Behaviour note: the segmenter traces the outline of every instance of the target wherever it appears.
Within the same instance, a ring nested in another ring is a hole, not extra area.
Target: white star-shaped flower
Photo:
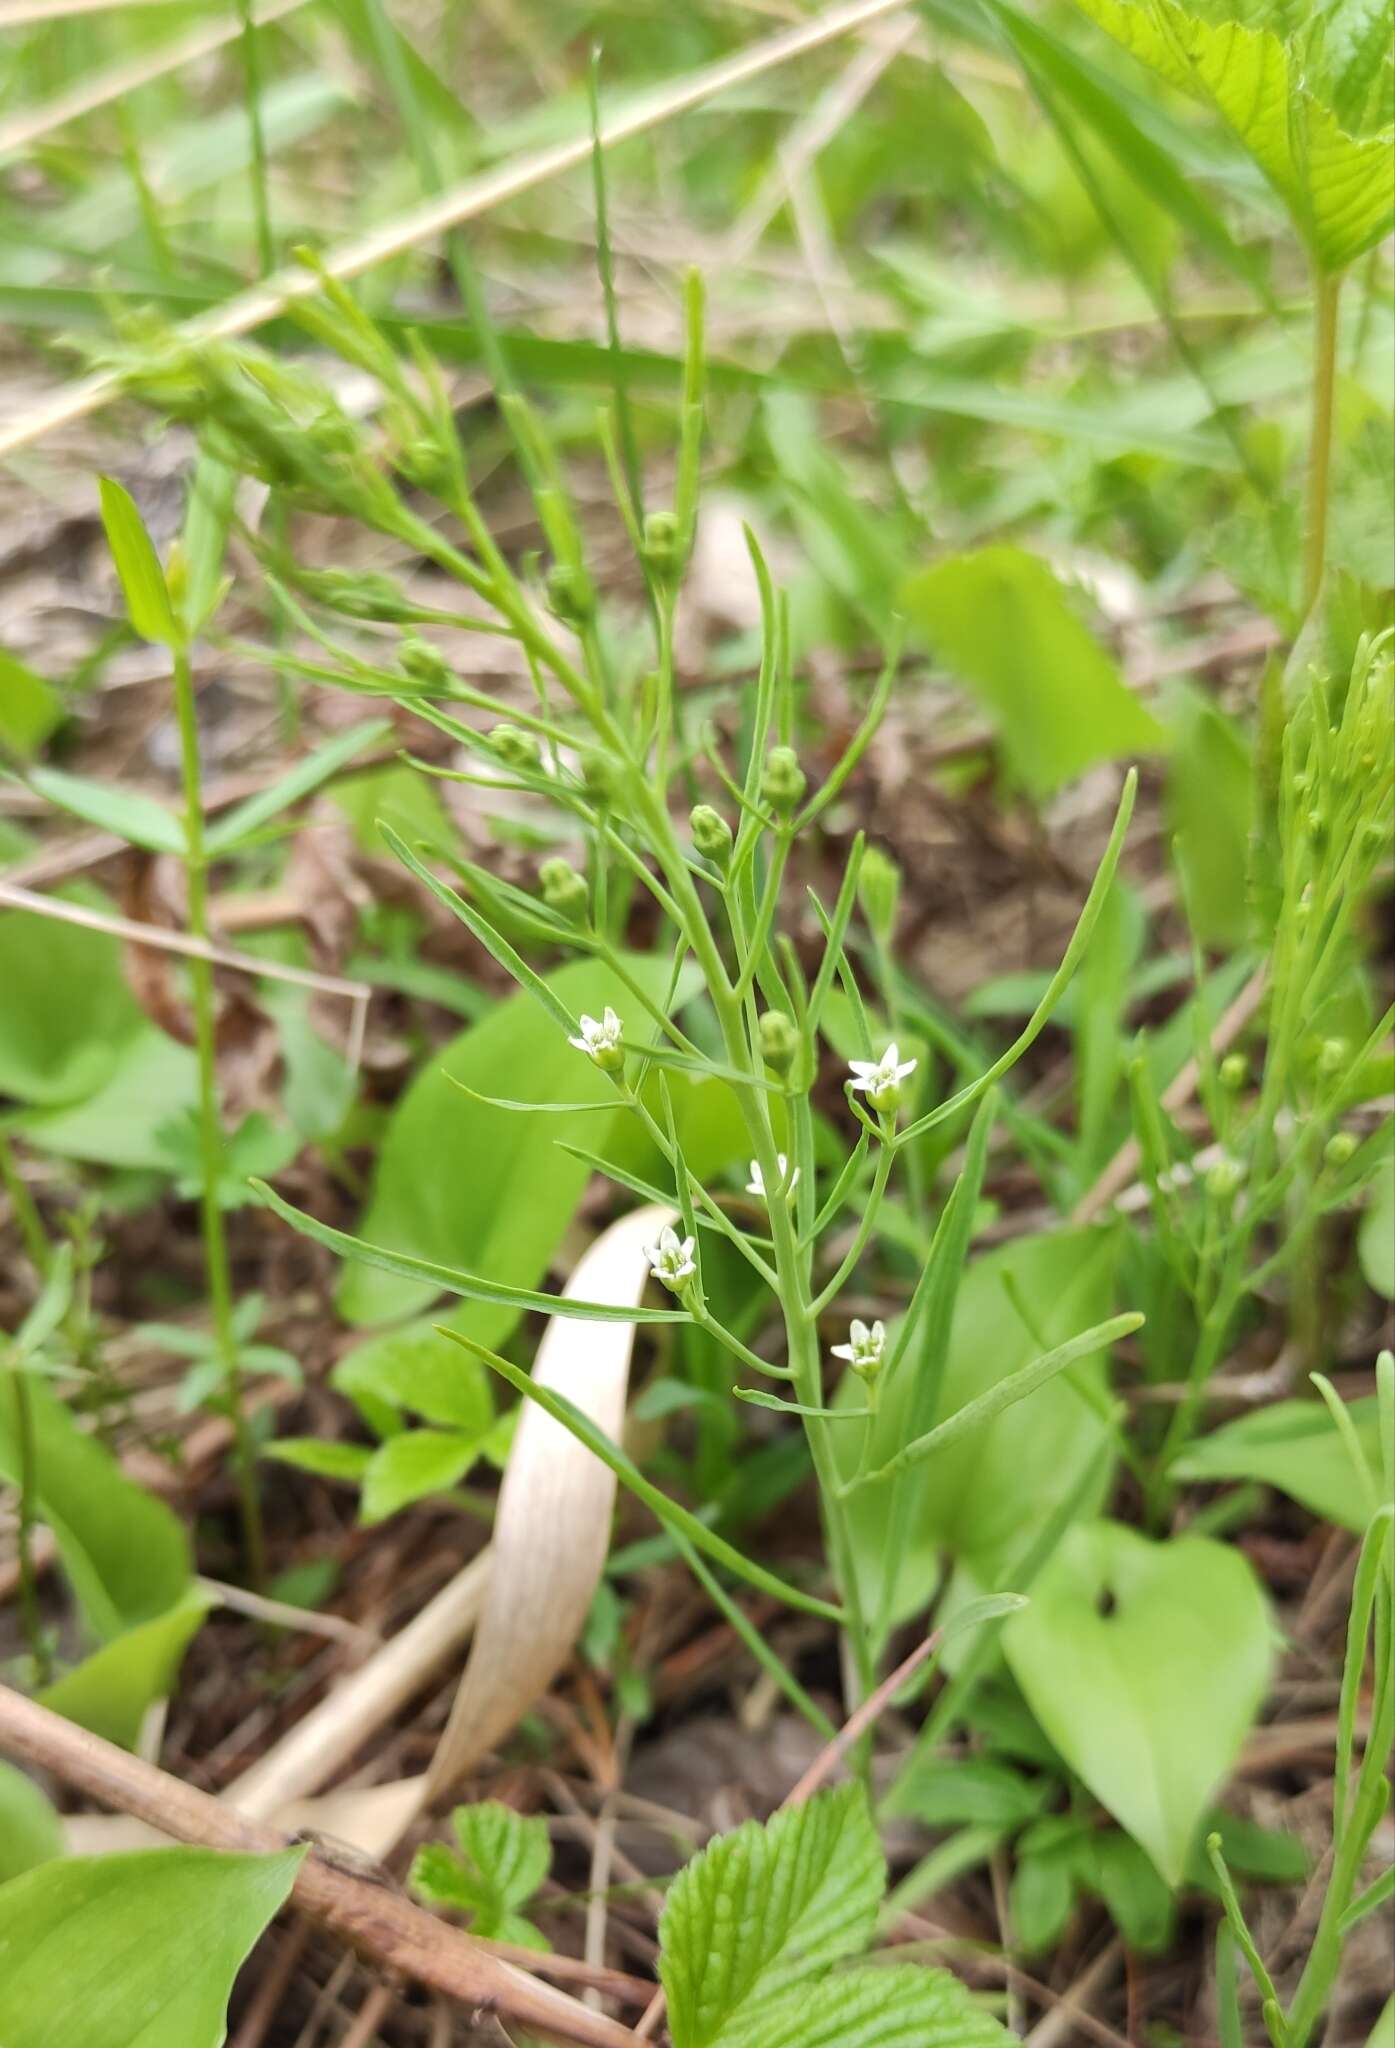
[[[893,1041],[887,1048],[879,1061],[851,1060],[849,1064],[852,1077],[850,1085],[856,1091],[864,1092],[873,1106],[881,1111],[895,1108],[900,1099],[900,1083],[915,1070],[918,1060],[900,1061],[898,1046]]]
[[[787,1156],[781,1152],[776,1155],[780,1179],[776,1192],[788,1195],[792,1194],[800,1178],[800,1170],[797,1166],[790,1174]],[[759,1162],[753,1159],[749,1162],[751,1177],[744,1191],[754,1196],[765,1198],[767,1194]]]
[[[858,1318],[851,1321],[848,1344],[832,1347],[832,1355],[847,1361],[855,1373],[868,1380],[874,1377],[881,1368],[885,1344],[885,1327],[879,1319],[869,1326]]]
[[[569,1044],[586,1054],[601,1067],[613,1072],[623,1063],[622,1022],[612,1007],[607,1006],[600,1020],[583,1013],[579,1020],[579,1035],[570,1035]]]
[[[666,1226],[661,1230],[657,1243],[643,1248],[654,1276],[672,1291],[678,1292],[697,1271],[693,1255],[696,1243],[692,1236],[680,1239],[672,1227]]]

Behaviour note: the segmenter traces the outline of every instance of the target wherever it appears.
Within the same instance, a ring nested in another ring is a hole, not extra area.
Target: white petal
[[[831,1348],[831,1356],[852,1362],[855,1355],[854,1348],[850,1345],[838,1345]]]

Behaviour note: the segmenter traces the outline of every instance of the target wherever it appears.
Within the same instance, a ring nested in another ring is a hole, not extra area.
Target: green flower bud
[[[1344,1038],[1334,1037],[1323,1041],[1318,1053],[1317,1067],[1320,1074],[1330,1078],[1341,1073],[1350,1060],[1350,1046]]]
[[[380,572],[328,568],[317,571],[300,570],[296,579],[302,589],[319,603],[347,617],[384,622],[404,622],[416,616],[416,608],[407,600],[394,579]]]
[[[679,565],[678,550],[679,532],[677,519],[671,511],[655,510],[648,514],[644,523],[642,549],[644,560],[657,578],[665,579],[673,575]]]
[[[616,784],[615,764],[610,755],[598,749],[589,748],[582,751],[580,759],[581,774],[587,792],[602,806],[608,805],[614,797]]]
[[[901,870],[895,861],[880,848],[871,845],[865,852],[859,878],[859,896],[864,914],[873,933],[884,943],[890,942],[896,921],[901,883]]]
[[[541,745],[536,735],[514,725],[505,723],[494,726],[487,736],[489,746],[506,764],[520,770],[538,769],[541,762]]]
[[[1222,1060],[1219,1070],[1219,1076],[1222,1086],[1232,1092],[1238,1092],[1245,1084],[1249,1075],[1249,1065],[1245,1056],[1239,1053],[1230,1053]]]
[[[785,746],[776,746],[767,755],[762,778],[762,793],[777,813],[786,814],[797,805],[807,785],[807,779],[793,750]]]
[[[1334,1133],[1328,1140],[1324,1150],[1324,1158],[1327,1165],[1334,1169],[1340,1169],[1348,1164],[1358,1150],[1358,1141],[1355,1135],[1343,1130]]]
[[[553,857],[544,862],[539,869],[539,881],[544,902],[551,908],[575,923],[585,923],[589,907],[589,893],[584,878],[562,857]]]
[[[699,854],[719,865],[724,865],[730,854],[733,842],[733,831],[726,819],[710,805],[698,804],[690,813],[690,827],[694,846]]]
[[[395,452],[392,459],[395,467],[410,483],[425,491],[434,491],[442,484],[449,481],[450,465],[442,449],[436,441],[423,437],[415,437],[400,446]]]
[[[583,626],[594,617],[596,606],[595,591],[582,567],[556,562],[547,573],[546,590],[548,607],[559,621],[573,627]]]
[[[453,672],[441,651],[432,643],[417,636],[408,636],[401,642],[398,652],[399,665],[408,677],[430,690],[444,692],[450,689],[454,681]]]
[[[766,1011],[759,1018],[758,1029],[761,1051],[764,1062],[774,1073],[783,1075],[788,1072],[800,1048],[799,1033],[790,1018],[783,1011]]]
[[[1205,1185],[1207,1193],[1217,1202],[1228,1203],[1234,1199],[1244,1181],[1245,1171],[1242,1163],[1228,1155],[1224,1155],[1213,1163],[1206,1174]]]

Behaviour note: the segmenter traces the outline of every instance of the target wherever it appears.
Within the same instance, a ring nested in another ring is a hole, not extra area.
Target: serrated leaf
[[[787,1991],[843,1958],[863,1950],[872,1932],[885,1884],[885,1865],[862,1787],[847,1784],[776,1816],[766,1827],[751,1821],[713,1842],[684,1868],[670,1889],[660,1927],[662,1980],[668,1996],[674,2048],[716,2048],[738,2038],[765,2039],[760,2023]]]
[[[174,614],[162,566],[133,499],[123,486],[107,476],[99,479],[101,517],[121,583],[130,624],[142,638],[173,647],[181,642],[183,635]]]
[[[225,2039],[228,2000],[236,1973],[258,1937],[288,1896],[305,1850],[296,1847],[270,1856],[227,1855],[199,1849],[179,1848],[48,1862],[0,1887],[0,2041],[13,2048],[220,2048]]]
[[[1177,89],[1207,104],[1224,120],[1279,193],[1315,258],[1329,272],[1340,272],[1386,234],[1395,215],[1395,157],[1390,136],[1356,137],[1342,129],[1334,112],[1308,89],[1299,58],[1274,31],[1233,20],[1206,21],[1170,0],[1077,0],[1077,4],[1107,33]],[[1358,72],[1343,92],[1343,104],[1349,107],[1363,80]]]
[[[742,2020],[722,2032],[713,2048],[1007,2048],[1013,2039],[995,2018],[975,2007],[966,1987],[946,1970],[902,1964],[841,1970],[820,1979],[814,1992],[797,1986],[782,1995],[751,2022]]]
[[[426,1844],[416,1855],[409,1878],[412,1888],[432,1904],[471,1914],[471,1932],[484,1939],[513,1942],[545,1950],[550,1946],[536,1927],[520,1912],[546,1879],[551,1864],[551,1842],[543,1816],[523,1816],[497,1800],[456,1808],[450,1817],[462,1853],[458,1856],[441,1844]]]

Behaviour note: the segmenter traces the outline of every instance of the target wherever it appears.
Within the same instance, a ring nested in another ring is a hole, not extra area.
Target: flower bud
[[[690,813],[690,826],[694,847],[699,854],[719,865],[724,865],[731,852],[733,841],[732,829],[726,819],[710,805],[698,804]]]
[[[799,1033],[788,1015],[781,1011],[771,1010],[761,1014],[758,1025],[761,1054],[766,1065],[774,1072],[782,1075],[788,1072],[799,1050],[800,1044]]]
[[[1323,1041],[1318,1053],[1317,1062],[1318,1073],[1329,1078],[1340,1074],[1350,1059],[1350,1048],[1346,1039],[1335,1037]]]
[[[430,690],[444,692],[450,690],[454,679],[452,670],[441,651],[432,643],[418,636],[408,636],[401,642],[398,652],[399,666],[408,677]]]
[[[417,436],[403,443],[395,452],[392,458],[395,467],[411,483],[421,489],[432,492],[450,480],[450,465],[440,445],[433,439]]]
[[[514,725],[505,723],[494,726],[487,736],[489,746],[507,765],[520,770],[538,769],[541,762],[541,745],[536,735]]]
[[[381,572],[327,568],[319,570],[298,570],[296,579],[299,586],[319,603],[347,617],[384,622],[403,622],[415,616],[415,610],[392,578]]]
[[[580,759],[581,774],[587,792],[602,806],[608,805],[614,797],[616,784],[615,765],[610,755],[598,749],[589,748],[582,751]]]
[[[786,814],[798,803],[806,787],[807,779],[792,748],[777,745],[767,755],[762,778],[762,793],[777,813]]]
[[[869,846],[865,852],[859,878],[859,896],[864,914],[872,931],[882,943],[889,943],[895,926],[901,883],[901,870],[895,861],[877,846]]]
[[[586,922],[589,906],[589,894],[585,880],[570,863],[559,856],[544,861],[539,870],[539,881],[544,902],[551,908],[571,921],[580,924]]]
[[[583,626],[594,616],[596,605],[594,589],[584,569],[572,564],[554,563],[546,576],[546,591],[548,607],[559,621],[573,627]]]
[[[1328,1140],[1324,1150],[1324,1158],[1327,1165],[1334,1169],[1340,1169],[1346,1166],[1354,1156],[1358,1148],[1358,1141],[1355,1135],[1343,1129],[1334,1133]]]
[[[1219,1070],[1219,1076],[1222,1086],[1231,1092],[1238,1092],[1246,1083],[1249,1073],[1249,1064],[1244,1055],[1239,1053],[1230,1053],[1222,1060]]]
[[[644,522],[642,548],[644,560],[655,576],[662,580],[671,577],[679,566],[678,551],[679,530],[677,520],[673,512],[666,510],[654,510],[647,515]]]
[[[1217,1202],[1228,1203],[1233,1200],[1243,1183],[1245,1175],[1243,1164],[1229,1155],[1223,1155],[1213,1163],[1206,1174],[1205,1185],[1207,1193]]]

